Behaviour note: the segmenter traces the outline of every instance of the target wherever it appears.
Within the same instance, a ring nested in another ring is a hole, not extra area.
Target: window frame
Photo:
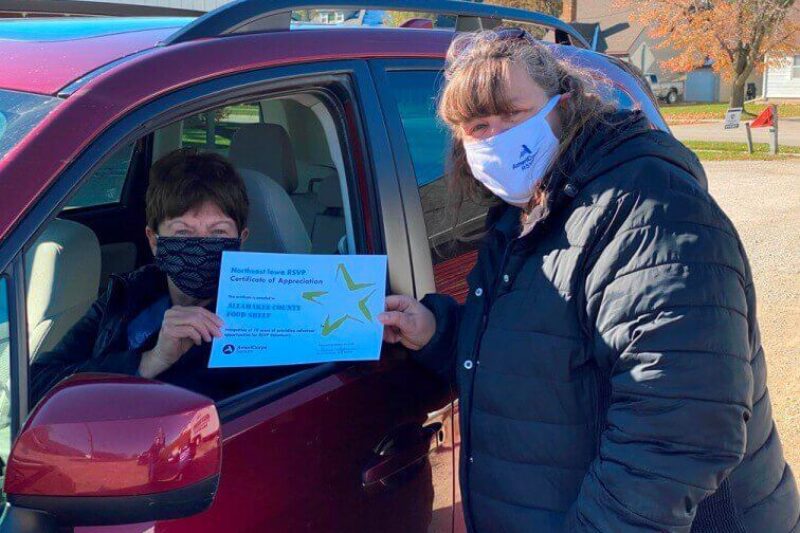
[[[11,415],[11,433],[12,445],[29,410],[28,391],[29,352],[27,340],[27,319],[24,270],[24,257],[20,254],[5,268],[0,277],[6,280],[6,293],[8,300],[10,377],[11,400],[12,404]],[[25,343],[19,340],[25,338]]]
[[[463,233],[457,241],[458,251],[446,259],[434,262],[434,254],[431,245],[450,240],[454,235],[450,229],[445,229],[432,236],[428,235],[421,195],[413,160],[399,108],[388,75],[394,72],[433,72],[438,76],[443,76],[444,61],[408,59],[410,60],[380,60],[372,61],[373,71],[379,70],[382,85],[378,86],[380,94],[384,96],[384,111],[390,130],[394,135],[396,158],[398,162],[398,169],[404,193],[404,205],[409,237],[409,244],[414,271],[416,294],[418,299],[429,293],[441,292],[460,298],[463,281],[454,285],[450,282],[440,279],[437,287],[437,273],[441,272],[439,268],[453,268],[446,265],[456,265],[458,270],[469,270],[474,262],[477,252],[478,239],[484,232],[486,216],[491,205],[487,204],[481,213],[461,223]]]
[[[800,54],[792,55],[792,63],[790,66],[790,75],[791,79],[796,79],[800,78]]]
[[[285,93],[309,90],[312,85],[337,88],[337,109],[332,109],[346,168],[347,189],[350,195],[356,253],[387,253],[390,257],[390,286],[393,291],[405,290],[410,275],[403,263],[407,252],[394,234],[396,230],[391,223],[387,233],[386,222],[398,219],[403,205],[392,196],[397,184],[387,147],[385,125],[365,110],[375,108],[377,101],[367,65],[363,60],[346,60],[275,67],[227,75],[174,91],[131,111],[111,126],[89,145],[53,182],[51,186],[0,245],[0,272],[7,271],[12,282],[9,286],[9,327],[11,334],[10,352],[12,359],[12,394],[17,401],[12,417],[12,438],[16,437],[20,424],[29,415],[28,394],[28,378],[29,360],[27,343],[18,339],[28,339],[25,306],[24,255],[49,222],[58,216],[66,202],[116,151],[127,144],[149,136],[157,129],[202,111]],[[288,393],[331,374],[350,363],[321,364],[219,402],[218,409],[223,423],[239,417]]]
[[[415,171],[399,110],[387,76],[387,72],[410,71],[433,71],[442,76],[444,65],[444,59],[404,59],[384,59],[370,60],[370,69],[373,75],[394,154],[404,211],[413,276],[414,296],[421,298],[426,294],[436,292],[433,265]]]

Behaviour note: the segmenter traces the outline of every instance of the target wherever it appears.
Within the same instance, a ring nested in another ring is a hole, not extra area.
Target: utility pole
[[[777,105],[773,104],[770,106],[772,109],[772,116],[773,118],[772,125],[769,130],[770,134],[770,155],[777,155],[779,151],[778,134],[778,110]]]

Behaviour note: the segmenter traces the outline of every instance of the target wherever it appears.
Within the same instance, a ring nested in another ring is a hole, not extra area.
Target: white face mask
[[[531,199],[535,186],[544,176],[557,154],[558,142],[546,118],[559,102],[562,95],[556,95],[535,115],[523,122],[501,133],[480,141],[464,142],[467,160],[475,178],[494,194],[507,203],[518,204],[525,204]]]

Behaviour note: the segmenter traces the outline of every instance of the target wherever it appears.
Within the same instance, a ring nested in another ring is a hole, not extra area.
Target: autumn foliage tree
[[[687,72],[705,64],[710,59],[713,69],[725,79],[732,81],[732,92],[729,103],[731,107],[743,107],[746,81],[754,71],[760,71],[771,56],[773,62],[798,50],[798,28],[794,0],[615,0],[616,8],[631,8],[631,20],[645,25],[651,38],[659,40],[659,47],[668,47],[676,51],[676,55],[661,65],[675,72]]]

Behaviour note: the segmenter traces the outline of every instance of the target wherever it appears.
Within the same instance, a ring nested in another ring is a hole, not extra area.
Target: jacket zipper
[[[512,239],[510,243],[506,245],[501,263],[492,286],[485,292],[485,297],[482,303],[482,309],[481,326],[473,344],[470,357],[474,365],[470,378],[469,397],[469,418],[471,418],[472,405],[475,383],[475,378],[479,361],[479,350],[488,322],[488,314],[491,308],[491,304],[498,287],[510,253],[514,246],[516,239]],[[465,480],[469,475],[469,466],[473,461],[471,448],[472,434],[472,426],[471,421],[468,421],[468,433],[466,442],[462,441],[463,451],[467,458],[464,474]],[[471,511],[468,504],[464,508],[465,517],[468,522],[472,522]],[[469,494],[464,495],[465,502],[468,502]]]
[[[488,321],[488,315],[490,311],[492,302],[493,302],[500,286],[500,282],[507,265],[508,259],[515,245],[516,239],[512,239],[505,247],[502,259],[497,272],[495,278],[486,293],[486,297],[483,302],[482,311],[481,327],[473,347],[471,355],[473,361],[477,364],[479,349]]]

